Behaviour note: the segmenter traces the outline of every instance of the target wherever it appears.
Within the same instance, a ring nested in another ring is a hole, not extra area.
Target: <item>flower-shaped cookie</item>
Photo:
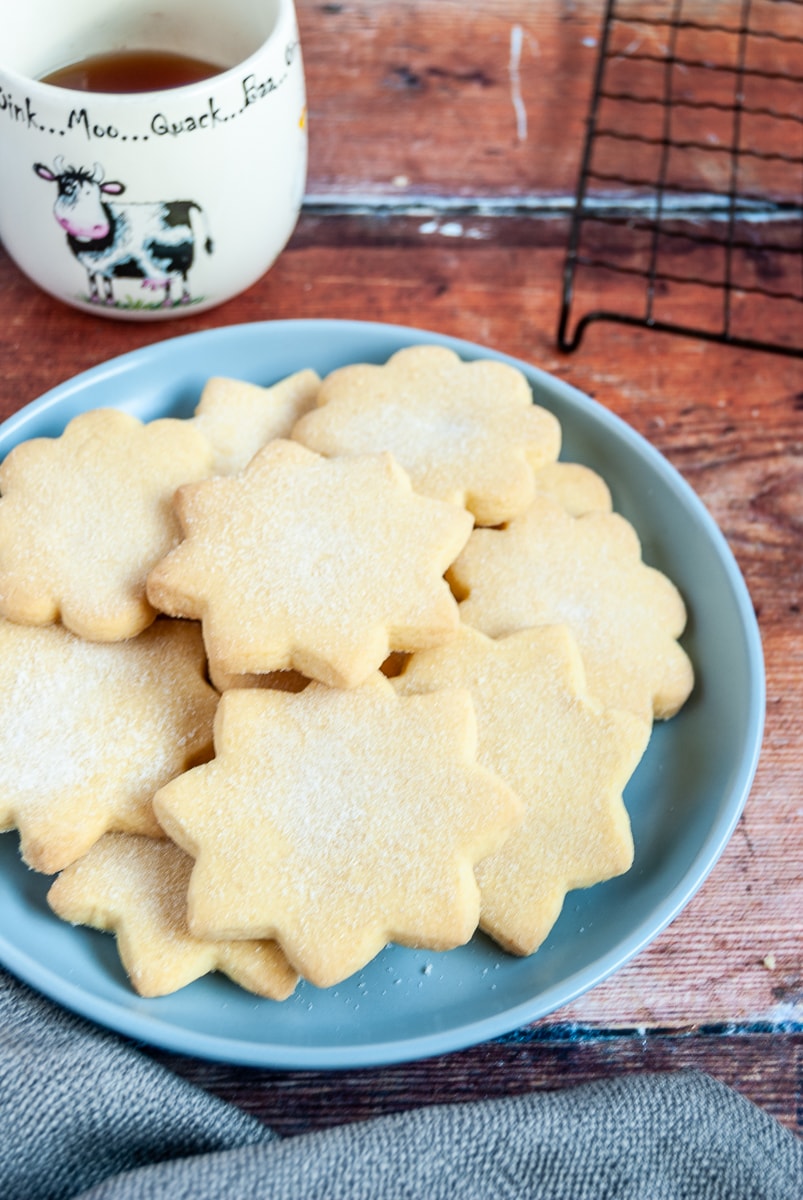
[[[677,589],[665,575],[642,562],[640,542],[633,527],[618,513],[595,512],[573,518],[552,496],[538,495],[526,513],[501,530],[476,530],[448,576],[460,603],[461,620],[493,637],[538,624],[569,624],[582,654],[589,690],[605,707],[627,709],[647,719],[670,717],[682,706],[693,685],[693,671],[688,657],[677,641],[686,623],[685,605]]]
[[[76,416],[57,439],[36,438],[14,447],[0,467],[0,614],[16,621],[40,625],[61,619],[67,627],[89,640],[110,641],[132,637],[152,622],[156,614],[145,597],[145,579],[150,568],[179,540],[179,527],[170,503],[178,485],[209,475],[213,454],[204,436],[187,421],[165,419],[143,424],[131,415],[112,409],[99,409]]]
[[[150,572],[147,591],[152,603],[173,615],[200,618],[213,670],[224,676],[267,672],[289,668],[332,686],[354,687],[380,666],[391,650],[410,650],[436,644],[455,633],[459,625],[457,606],[442,575],[467,541],[473,522],[464,510],[413,493],[407,477],[388,454],[328,460],[293,442],[277,440],[268,444],[238,477],[217,477],[179,490],[176,507],[187,539]]]
[[[150,802],[157,787],[209,755],[212,742],[212,725],[218,697],[205,680],[205,655],[198,625],[161,619],[135,639],[115,644],[84,642],[60,626],[24,626],[0,619],[0,830],[19,829],[22,855],[29,866],[47,874],[55,873],[86,852],[109,829],[162,836]]]
[[[651,724],[629,713],[602,709],[586,694],[581,659],[573,638],[565,626],[545,626],[516,633],[495,641],[467,627],[449,645],[413,655],[394,685],[404,695],[446,688],[468,688],[477,712],[478,759],[518,792],[525,805],[525,819],[497,852],[479,864],[476,874],[481,890],[481,927],[510,952],[530,955],[543,941],[560,913],[566,891],[599,883],[630,868],[634,847],[622,793],[648,742]]]
[[[171,841],[126,834],[106,834],[83,857],[65,869],[51,886],[47,898],[53,910],[66,921],[116,933],[119,955],[135,990],[142,996],[165,996],[213,970],[221,971],[247,990],[280,1001],[294,991],[297,977],[274,941],[209,942],[193,937],[187,925],[187,893],[193,860]]]
[[[450,349],[435,346],[416,346],[396,352],[385,365],[359,364],[338,369],[325,378],[317,395],[318,407],[300,419],[293,429],[292,437],[324,455],[390,452],[409,474],[414,488],[427,495],[466,507],[480,525],[499,525],[526,507],[534,493],[533,470],[558,458],[561,430],[554,415],[534,404],[527,378],[513,366],[492,360],[464,362]]]
[[[205,385],[191,423],[209,440],[214,453],[213,474],[235,475],[244,468],[257,451],[271,439],[288,437],[295,422],[314,405],[320,379],[315,371],[307,369],[294,373],[269,388],[226,377],[212,377]]]
[[[160,821],[169,835],[196,859],[189,890],[190,929],[203,938],[274,938],[301,975],[320,987],[332,986],[361,968],[390,941],[442,950],[466,942],[473,932],[479,916],[479,894],[473,871],[476,862],[497,848],[522,815],[521,802],[507,786],[475,760],[476,729],[470,696],[464,691],[401,698],[379,672],[360,688],[348,691],[312,684],[299,694],[253,689],[230,691],[222,696],[215,728],[215,759],[169,783],[153,799]]]

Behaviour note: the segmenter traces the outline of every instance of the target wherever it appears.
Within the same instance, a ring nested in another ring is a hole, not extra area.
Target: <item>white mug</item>
[[[0,63],[0,238],[15,263],[44,290],[70,305],[102,315],[132,319],[161,319],[202,311],[229,299],[260,279],[286,245],[297,221],[306,180],[307,152],[305,85],[293,0],[78,0],[24,0],[4,13]],[[213,63],[221,72],[199,82],[159,91],[118,94],[74,90],[42,82],[41,76],[92,56],[131,48],[179,53]]]

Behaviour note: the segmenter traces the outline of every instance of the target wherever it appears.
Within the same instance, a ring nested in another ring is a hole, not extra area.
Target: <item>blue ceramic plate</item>
[[[545,945],[528,960],[508,956],[480,934],[458,951],[432,953],[389,947],[361,973],[328,992],[303,985],[284,1004],[258,999],[219,976],[208,976],[165,998],[142,1000],[128,987],[111,936],[58,922],[45,904],[49,880],[28,870],[19,859],[16,833],[0,835],[0,961],[39,991],[104,1026],[172,1051],[256,1066],[321,1069],[385,1064],[449,1052],[511,1031],[557,1009],[600,982],[642,950],[685,906],[716,862],[736,825],[753,779],[763,730],[764,680],[760,640],[748,592],[724,538],[694,493],[665,459],[627,425],[581,393],[526,363],[514,362],[529,378],[536,401],[556,413],[564,430],[564,457],[596,468],[611,485],[616,508],[634,523],[642,539],[645,559],[675,580],[687,602],[690,622],[683,642],[696,665],[695,693],[677,718],[656,728],[645,756],[625,793],[636,845],[635,864],[626,876],[570,895]],[[478,346],[413,329],[339,321],[288,321],[236,326],[171,339],[113,360],[49,392],[0,426],[0,460],[16,442],[35,436],[57,435],[74,415],[89,408],[114,405],[147,420],[164,415],[190,416],[208,376],[228,375],[267,385],[302,367],[314,367],[321,375],[353,361],[381,362],[404,345],[429,342],[450,346],[467,359],[490,357],[513,362]]]

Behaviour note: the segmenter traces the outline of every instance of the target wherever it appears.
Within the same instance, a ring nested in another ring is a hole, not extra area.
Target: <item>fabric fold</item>
[[[126,1042],[46,1000],[0,970],[0,1195],[5,1200],[66,1200],[101,1181],[142,1165],[239,1146],[276,1137],[255,1119],[182,1080]]]
[[[55,1006],[0,971],[0,1194],[7,1200],[239,1200],[453,1200],[794,1200],[803,1196],[803,1143],[759,1107],[709,1076],[696,1072],[634,1074],[517,1097],[428,1107],[284,1139],[233,1106],[180,1079],[126,1042]]]

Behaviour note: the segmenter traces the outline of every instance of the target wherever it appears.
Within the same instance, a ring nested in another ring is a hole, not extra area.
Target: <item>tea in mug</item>
[[[42,82],[55,86],[88,92],[130,94],[172,89],[201,81],[225,71],[224,67],[178,53],[152,50],[119,50],[91,56],[49,73],[41,78]]]

